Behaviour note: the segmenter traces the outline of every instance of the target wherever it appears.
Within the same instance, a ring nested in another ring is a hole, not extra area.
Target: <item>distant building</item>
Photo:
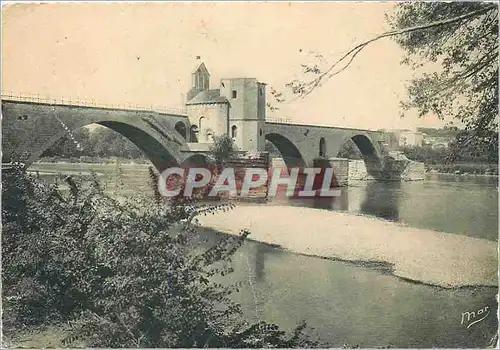
[[[414,147],[415,146],[423,146],[424,135],[423,133],[418,131],[404,130],[390,130],[390,132],[394,134],[396,139],[398,140],[398,145],[401,147],[410,146]]]
[[[265,84],[259,82],[254,78],[237,78],[221,79],[218,89],[210,89],[210,75],[204,63],[200,63],[192,74],[192,86],[187,95],[186,110],[191,124],[190,135],[190,142],[212,143],[213,137],[229,133],[238,148],[248,150],[264,150],[265,144],[265,137],[263,133],[266,117],[266,99]]]
[[[436,149],[444,149],[448,148],[455,139],[460,130],[456,127],[446,126],[440,129],[430,128],[420,128],[416,130],[420,131],[424,133],[424,138],[423,143],[425,147]]]
[[[442,137],[430,136],[426,134],[424,134],[424,138],[423,142],[424,146],[429,147],[433,149],[447,149],[452,141],[454,137]]]

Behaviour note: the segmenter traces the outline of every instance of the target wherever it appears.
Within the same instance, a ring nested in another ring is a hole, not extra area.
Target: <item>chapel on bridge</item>
[[[263,132],[266,116],[266,99],[265,84],[259,82],[254,78],[221,78],[218,88],[210,88],[210,74],[205,64],[201,62],[192,73],[191,82],[191,88],[187,94],[186,109],[191,126],[189,136],[191,142],[212,143],[213,137],[225,134],[230,135],[238,148],[251,151],[263,151],[265,144],[265,136]]]

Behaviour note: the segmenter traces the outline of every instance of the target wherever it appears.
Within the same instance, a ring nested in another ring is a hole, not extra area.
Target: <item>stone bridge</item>
[[[30,166],[51,146],[65,135],[72,135],[73,130],[94,123],[107,127],[123,135],[139,147],[159,170],[184,163],[191,157],[204,156],[209,150],[211,143],[190,142],[192,138],[189,132],[196,123],[192,121],[180,110],[157,111],[144,109],[129,109],[114,107],[104,107],[84,105],[19,100],[12,98],[2,98],[2,144],[4,161],[19,160]],[[375,175],[381,171],[382,163],[383,144],[387,144],[389,137],[387,133],[356,129],[280,123],[266,121],[258,136],[252,132],[242,135],[247,138],[262,138],[271,142],[279,149],[288,167],[297,166],[313,166],[318,158],[327,160],[336,157],[344,144],[350,140],[354,142],[362,153],[368,169]],[[264,151],[260,149],[250,151]]]
[[[368,172],[375,177],[382,169],[384,152],[386,152],[390,142],[389,134],[383,132],[344,128],[310,125],[305,125],[282,123],[266,122],[265,127],[265,138],[276,146],[279,150],[284,160],[288,167],[299,166],[313,166],[315,160],[335,158],[339,156],[339,152],[346,143],[353,141],[361,153],[366,164]]]
[[[107,127],[125,136],[142,150],[157,168],[161,168],[178,164],[185,160],[186,156],[180,149],[187,142],[175,128],[177,123],[187,124],[187,116],[174,112],[159,112],[148,110],[137,110],[123,109],[111,107],[81,106],[69,104],[60,104],[2,99],[2,146],[4,159],[20,160],[29,166],[34,162],[51,146],[64,136],[71,135],[73,130],[94,123]]]

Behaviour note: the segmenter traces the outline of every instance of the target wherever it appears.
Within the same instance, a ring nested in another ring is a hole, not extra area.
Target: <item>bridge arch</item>
[[[377,157],[379,156],[377,151],[372,141],[367,135],[362,134],[359,134],[355,135],[350,138],[356,145],[361,153],[364,157]]]
[[[158,170],[162,171],[167,167],[176,166],[185,158],[182,147],[186,144],[186,139],[181,137],[174,126],[181,120],[187,128],[188,122],[185,115],[179,114],[162,113],[146,110],[132,110],[108,107],[82,106],[53,103],[11,100],[2,100],[1,106],[2,114],[2,143],[8,145],[6,161],[22,161],[27,168],[34,162],[50,147],[63,137],[82,127],[92,124],[99,124],[119,133],[131,141],[148,157]],[[19,121],[18,116],[29,116]]]
[[[270,142],[278,149],[281,154],[284,161],[288,169],[295,167],[304,167],[305,163],[304,159],[301,153],[295,145],[287,138],[277,133],[269,133],[265,135],[265,139]]]
[[[378,176],[378,175],[382,168],[382,162],[380,153],[377,149],[374,143],[368,135],[364,134],[355,134],[347,137],[343,140],[342,145],[346,144],[350,140],[354,143],[360,152],[363,158],[368,173],[373,176]]]
[[[185,123],[181,121],[180,121],[175,124],[174,129],[185,139],[187,139],[187,129]]]
[[[129,123],[107,120],[93,122],[97,124],[101,125],[121,134],[137,146],[147,156],[157,169],[162,170],[167,167],[176,166],[179,164],[178,158],[169,150],[164,146],[160,140],[147,131],[140,127]],[[41,147],[31,154],[26,163],[29,166],[42,156],[42,154],[59,140],[68,134],[69,129],[58,132],[42,144]],[[73,131],[79,128],[94,123],[82,123],[82,125],[76,125],[71,128]]]

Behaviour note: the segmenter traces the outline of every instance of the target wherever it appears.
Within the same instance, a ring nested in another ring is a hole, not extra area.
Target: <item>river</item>
[[[352,263],[331,260],[291,253],[269,245],[248,240],[235,257],[235,273],[229,278],[248,283],[236,297],[241,302],[248,317],[254,320],[261,318],[278,324],[286,329],[291,329],[302,320],[306,320],[316,336],[330,347],[339,347],[343,345],[367,347],[389,346],[398,347],[485,347],[497,328],[495,296],[498,288],[476,286],[448,289],[408,281],[396,277],[379,267],[365,267]],[[498,241],[498,194],[496,178],[429,174],[424,182],[384,183],[373,182],[344,189],[341,196],[330,200],[305,200],[275,199],[264,205],[279,205],[302,206],[372,216],[409,226],[446,232],[494,241]],[[35,164],[29,169],[39,171],[45,179],[54,179],[54,172],[73,173],[96,171],[99,179],[109,183],[107,190],[129,195],[149,190],[147,166],[122,164],[119,171],[116,165],[84,164]],[[468,327],[462,322],[463,312],[480,310],[487,307],[489,314],[485,319]],[[204,228],[204,236],[210,241],[216,239],[219,233]]]

